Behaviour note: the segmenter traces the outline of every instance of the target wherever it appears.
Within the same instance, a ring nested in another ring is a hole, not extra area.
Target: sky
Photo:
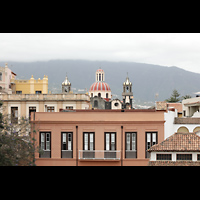
[[[0,61],[6,62],[11,61],[29,62],[36,61],[45,61],[59,59],[79,59],[97,61],[112,61],[117,62],[121,61],[126,62],[135,62],[160,65],[165,66],[175,66],[193,72],[200,73],[200,33],[0,33]]]

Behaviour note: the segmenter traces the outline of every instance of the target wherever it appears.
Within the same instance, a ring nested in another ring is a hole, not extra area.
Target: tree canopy
[[[10,116],[5,116],[0,113],[0,166],[31,166],[35,165],[35,139],[31,137],[30,133],[29,120],[26,118],[22,117],[18,123],[12,123],[11,120]],[[0,106],[1,108],[2,104],[1,102]]]

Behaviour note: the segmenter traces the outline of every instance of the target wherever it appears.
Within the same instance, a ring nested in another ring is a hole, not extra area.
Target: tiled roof
[[[200,137],[194,133],[176,133],[169,137],[159,144],[157,144],[151,147],[148,151],[156,151],[163,152],[167,151],[169,152],[174,151],[178,152],[177,151],[185,152],[184,151],[194,152],[192,151],[200,151]]]
[[[111,90],[108,84],[104,82],[96,82],[92,84],[89,90],[90,91],[111,91]]]

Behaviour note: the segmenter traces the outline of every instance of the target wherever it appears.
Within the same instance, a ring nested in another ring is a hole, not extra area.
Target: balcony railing
[[[115,161],[120,160],[121,156],[121,151],[114,150],[116,151],[110,150],[79,150],[79,160],[117,160]]]

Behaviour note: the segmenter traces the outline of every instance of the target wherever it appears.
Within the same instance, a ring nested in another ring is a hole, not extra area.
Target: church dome
[[[90,97],[94,97],[96,96],[104,98],[107,102],[108,101],[111,99],[111,91],[110,87],[105,81],[105,73],[102,69],[98,69],[96,72],[95,76],[96,80],[96,82],[91,85],[89,91],[89,93]]]
[[[69,80],[68,79],[67,74],[65,80],[62,84],[63,85],[71,86],[71,84]]]
[[[122,84],[124,85],[128,85],[126,86],[131,85],[132,87],[132,84],[130,80],[129,81],[128,72],[127,74],[126,81]]]
[[[108,84],[104,82],[96,82],[92,84],[90,88],[90,91],[111,91],[111,90]]]

